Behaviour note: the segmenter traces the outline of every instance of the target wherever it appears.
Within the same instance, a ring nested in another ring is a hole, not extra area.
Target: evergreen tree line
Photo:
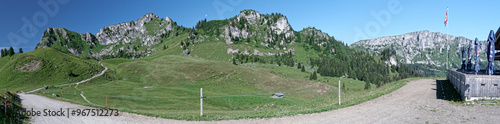
[[[8,50],[7,48],[1,49],[1,57],[11,56],[15,54],[15,52],[13,48],[14,47],[10,47]],[[23,53],[23,49],[21,48],[20,47],[18,52],[20,53]]]
[[[294,39],[294,37],[292,36],[286,37],[285,33],[278,34],[272,31],[267,32],[267,34],[268,37],[271,37],[272,40],[270,41],[265,42],[267,43],[269,48],[272,48],[276,46],[277,44],[280,49],[281,49],[285,47],[286,46],[284,45],[292,42]],[[284,41],[285,44],[280,45],[281,40],[282,41]]]
[[[317,52],[319,53],[318,57],[309,57],[309,64],[312,69],[318,68],[309,75],[309,80],[316,80],[319,74],[322,76],[328,76],[335,77],[346,76],[349,78],[360,80],[366,82],[365,89],[370,89],[371,83],[379,87],[387,83],[398,80],[402,77],[406,78],[411,77],[419,77],[423,75],[408,65],[400,64],[390,66],[384,63],[385,60],[389,60],[390,56],[395,56],[395,51],[390,49],[382,52],[381,56],[372,55],[372,54],[361,51],[354,50],[350,48],[344,43],[336,41],[333,37],[328,40],[326,38],[316,39],[311,39],[307,36],[301,36],[305,38],[298,42],[303,42],[308,43],[302,47],[310,47],[308,39],[320,42],[327,42],[323,45],[317,45]],[[239,64],[256,62],[263,63],[276,64],[279,66],[283,66],[296,67],[305,73],[305,67],[307,63],[297,63],[292,53],[277,54],[273,56],[267,56],[247,55],[238,53],[233,55],[232,63],[236,65]],[[389,75],[392,73],[397,73],[400,75]],[[312,41],[310,45],[316,45]],[[375,59],[379,57],[382,59]]]
[[[382,50],[381,55],[381,60],[385,61],[390,60],[390,57],[396,57],[396,52],[395,50],[391,48],[387,48],[387,49]]]
[[[249,55],[238,53],[240,54],[234,54],[233,58],[232,60],[233,64],[238,65],[239,62],[239,64],[250,63],[266,63],[265,59],[263,57],[255,55]]]
[[[322,48],[322,52],[317,59],[311,58],[310,61],[312,66],[318,66],[317,72],[323,76],[327,76],[338,77],[346,75],[350,78],[357,79],[369,83],[377,85],[379,87],[386,83],[388,83],[399,79],[398,77],[404,76],[405,77],[415,77],[422,76],[421,74],[411,68],[407,67],[406,65],[398,64],[398,66],[390,66],[386,64],[381,60],[388,60],[389,57],[395,55],[395,50],[386,50],[386,52],[382,52],[381,59],[377,60],[375,59],[377,56],[361,51],[352,50],[352,49],[340,42],[339,42],[332,38],[329,39],[327,44]],[[398,72],[400,74],[397,76],[391,76],[389,71],[393,71],[392,73]],[[368,89],[371,87],[368,85],[364,88]]]
[[[426,76],[426,73],[431,72],[432,74],[430,75],[434,75],[433,71],[426,71],[423,73],[422,73],[418,71],[420,67],[413,64],[411,65],[399,63],[396,64],[399,66],[391,65],[391,72],[393,72],[393,73],[397,72],[399,73],[401,77],[406,77],[404,78],[411,77],[419,77]],[[381,60],[384,61],[390,61],[390,58],[394,56],[397,62],[397,58],[396,51],[392,48],[387,48],[381,51]],[[425,66],[431,66],[433,65],[429,65],[425,64]],[[437,68],[435,67],[428,67],[431,68]]]
[[[396,71],[397,71],[405,78],[410,77],[414,77],[431,76],[436,75],[435,71],[431,70],[427,70],[430,68],[438,69],[444,68],[446,67],[437,67],[433,65],[423,64],[401,64],[400,66],[396,67]],[[445,69],[441,69],[443,70]]]
[[[206,19],[198,21],[195,27],[197,29],[199,29],[204,26],[202,25],[204,24],[208,21]]]
[[[201,34],[209,36],[218,36],[224,33],[224,29],[221,29],[221,27],[223,27],[230,23],[230,20],[214,20],[208,21],[205,19],[198,21],[198,22],[195,27],[194,34],[196,35],[200,33]],[[232,22],[234,23],[235,22],[231,20],[231,22]]]
[[[383,85],[383,84],[397,80],[404,75],[404,78],[421,76],[423,75],[413,68],[403,64],[398,63],[397,66],[390,66],[383,62],[389,60],[391,56],[395,56],[395,51],[391,49],[382,51],[381,55],[373,55],[369,53],[352,49],[348,45],[338,41],[333,37],[326,38],[315,34],[316,33],[306,34],[295,32],[295,36],[286,38],[284,34],[277,34],[271,31],[267,31],[266,35],[271,37],[271,42],[267,42],[270,48],[279,45],[279,41],[285,40],[286,44],[294,40],[299,43],[303,43],[302,47],[308,52],[312,49],[314,53],[318,53],[318,56],[309,56],[309,63],[296,63],[297,61],[292,53],[277,54],[272,56],[267,56],[247,55],[239,53],[233,54],[232,63],[236,65],[247,63],[261,63],[276,64],[279,66],[283,66],[296,67],[305,73],[305,66],[314,70],[311,74],[309,79],[314,80],[318,78],[318,73],[322,76],[340,77],[344,75],[350,78],[360,80],[367,83],[364,89],[370,89],[371,84],[374,84],[378,87]],[[241,19],[238,21],[230,20],[230,25],[242,29],[248,28],[247,20]],[[200,20],[196,26],[196,29],[204,29],[210,25],[215,25],[222,22],[215,22],[209,23],[205,20]],[[246,38],[232,37],[230,32],[229,34],[233,43],[251,42]],[[277,20],[282,14],[274,14],[267,15],[271,19],[266,23],[269,25]],[[188,47],[189,43],[183,42],[181,47],[185,46]],[[400,75],[392,74],[390,73],[396,73]],[[278,46],[281,48],[285,46]]]
[[[67,34],[68,39],[62,37],[62,34],[58,32],[44,32],[44,36],[48,38],[49,41],[60,41],[58,45],[62,47],[68,46],[66,47],[71,48],[78,50],[79,51],[83,51],[85,48],[84,43],[86,46],[86,41],[82,40],[81,35],[78,33],[64,29],[67,33],[66,36]],[[104,28],[105,31],[112,31],[108,28]],[[92,39],[95,40],[97,39]]]
[[[233,56],[232,63],[236,65],[239,63],[239,64],[250,63],[258,63],[267,64],[265,63],[273,64],[277,64],[278,66],[282,66],[295,67],[295,63],[294,56],[292,53],[287,53],[277,54],[273,56],[264,56],[252,55],[248,55],[240,53],[234,53]]]

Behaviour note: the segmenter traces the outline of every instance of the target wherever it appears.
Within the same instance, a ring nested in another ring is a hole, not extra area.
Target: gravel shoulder
[[[496,123],[500,122],[500,107],[487,105],[472,105],[454,104],[448,101],[441,99],[437,92],[441,92],[438,87],[435,79],[424,79],[413,81],[393,92],[372,100],[353,106],[325,112],[284,117],[278,118],[256,119],[229,120],[221,121],[187,121],[157,118],[121,112],[120,116],[106,117],[46,117],[32,117],[32,123],[225,123],[229,124],[240,123],[254,124],[267,123],[358,123]],[[51,99],[41,96],[29,94],[19,94],[22,99],[22,103],[25,108],[40,111],[44,109],[58,109],[63,108],[78,109],[91,108],[88,107]]]
[[[36,124],[65,124],[63,123],[70,124],[112,124],[135,123],[168,123],[166,122],[173,123],[181,123],[187,121],[175,120],[170,120],[158,118],[149,117],[135,114],[131,114],[123,112],[119,112],[119,116],[108,116],[94,117],[90,116],[84,117],[73,116],[65,117],[67,116],[61,117],[53,116],[39,116],[31,117],[31,123]],[[58,110],[63,109],[63,111],[67,111],[68,107],[70,110],[75,109],[91,109],[91,107],[84,106],[62,101],[52,99],[42,96],[31,94],[19,94],[22,100],[23,107],[27,110],[31,110],[33,108],[34,111],[41,111],[43,115],[43,109]]]
[[[420,79],[422,80],[413,81],[393,92],[372,100],[353,106],[330,111],[326,112],[278,118],[262,119],[250,119],[245,121],[239,120],[222,121],[225,123],[237,123],[241,122],[250,123],[339,123],[343,124],[352,123],[429,123],[496,123],[500,122],[500,106],[480,105],[472,105],[454,104],[448,101],[440,99],[437,92],[443,92],[438,89],[437,79]]]

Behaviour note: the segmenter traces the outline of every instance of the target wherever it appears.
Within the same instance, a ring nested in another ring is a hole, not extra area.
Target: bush
[[[364,89],[366,90],[368,90],[372,87],[371,86],[369,82],[365,82],[365,86]]]
[[[309,79],[312,80],[317,80],[317,72],[315,71],[310,75]]]

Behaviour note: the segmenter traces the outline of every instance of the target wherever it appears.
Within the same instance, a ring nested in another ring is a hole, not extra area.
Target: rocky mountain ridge
[[[365,52],[354,50],[344,43],[314,27],[305,28],[296,32],[290,25],[286,16],[279,13],[261,14],[254,10],[243,10],[236,16],[222,20],[201,20],[192,28],[179,26],[169,18],[161,19],[156,15],[149,13],[137,20],[104,27],[95,36],[73,32],[66,29],[50,29],[46,32],[37,48],[51,47],[61,51],[70,53],[91,59],[99,60],[117,58],[134,59],[154,55],[150,58],[161,57],[170,57],[178,55],[217,61],[228,62],[235,65],[259,63],[274,66],[286,66],[299,69],[303,72],[312,72],[309,79],[316,80],[315,75],[338,77],[343,76],[367,82],[369,87],[371,83],[381,87],[384,83],[395,81],[401,74],[410,77],[417,77],[422,75],[405,65],[389,66],[381,61],[378,56],[374,56]],[[385,56],[390,60],[395,60]]]
[[[180,47],[185,55],[189,54],[192,50],[188,45],[205,41],[208,38],[223,39],[227,45],[236,44],[250,44],[259,45],[274,50],[286,50],[287,46],[295,43],[297,31],[294,31],[288,22],[287,17],[279,13],[265,14],[261,14],[254,10],[243,10],[235,17],[223,20],[201,21],[197,24],[197,29],[179,26],[167,16],[163,19],[152,13],[148,13],[137,20],[122,23],[104,27],[95,35],[89,33],[81,34],[62,28],[48,28],[45,32],[36,48],[54,47],[60,50],[69,52],[73,54],[96,59],[101,59],[119,57],[136,58],[148,56],[159,49],[167,46],[163,42],[184,34],[188,37],[179,42],[183,42]],[[306,34],[317,35],[328,40],[331,37],[317,29],[307,28],[299,33]],[[261,55],[272,55],[280,53],[272,53],[268,52],[267,54],[258,54]],[[200,32],[209,32],[216,35],[209,35]],[[238,50],[230,52],[228,47],[228,53],[242,52]],[[82,40],[70,39],[73,37],[79,37]],[[72,37],[66,37],[71,31]],[[294,50],[288,50],[285,52],[291,52]],[[58,44],[57,46],[53,46],[53,44]],[[319,41],[316,42],[321,45]],[[207,24],[212,26],[206,26]]]
[[[137,38],[141,40],[144,45],[151,45],[154,41],[159,39],[160,35],[172,30],[172,21],[169,17],[165,17],[165,19],[161,19],[156,15],[152,13],[148,13],[136,21],[131,21],[115,25],[107,26],[100,30],[96,35],[100,42],[100,44],[105,45],[119,42],[121,39],[125,43],[129,43],[133,40]],[[162,29],[157,31],[151,32],[154,36],[147,35],[145,34],[149,33],[146,29],[146,23],[154,20],[161,20],[159,27],[162,27]]]
[[[276,47],[272,45],[271,48],[276,49],[284,48],[288,44],[293,44],[294,40],[293,38],[294,32],[290,25],[286,16],[279,14],[260,14],[259,12],[252,10],[245,10],[240,12],[240,14],[234,18],[229,19],[229,24],[224,27],[224,38],[227,44],[231,44],[234,43],[234,38],[245,39],[253,37],[254,40],[249,42],[259,42],[255,39],[263,38],[260,44],[267,47],[272,44],[275,44],[280,45]]]
[[[80,34],[72,31],[70,31],[64,28],[47,28],[42,37],[41,42],[37,45],[35,49],[43,48],[47,47],[51,47],[54,45],[58,45],[54,47],[66,47],[68,48],[64,50],[68,50],[71,53],[76,55],[80,55],[84,52],[84,48],[82,48],[83,45],[88,46],[94,47],[99,44],[98,39],[92,34],[88,32],[84,34]]]
[[[165,34],[173,31],[176,26],[179,31],[179,26],[168,17],[165,17],[165,19],[161,19],[156,15],[152,13],[147,13],[139,19],[135,21],[131,21],[104,27],[95,35],[89,33],[81,34],[62,28],[48,28],[44,33],[39,44],[37,45],[35,49],[47,47],[55,47],[62,51],[67,51],[76,55],[81,55],[85,53],[83,56],[91,58],[102,59],[103,56],[116,56],[122,51],[124,51],[131,56],[135,57],[148,56],[156,49],[150,47],[161,42],[162,34],[165,38]],[[71,39],[77,37],[82,40]],[[52,46],[55,42],[59,46]],[[80,44],[81,42],[85,42],[84,44]],[[128,48],[124,47],[128,45]]]
[[[453,67],[455,68],[460,67],[461,63],[461,48],[464,46],[468,47],[468,45],[474,42],[470,39],[460,36],[456,36],[443,34],[438,32],[430,32],[426,30],[420,31],[407,33],[402,35],[382,37],[373,39],[366,40],[362,40],[352,44],[350,47],[356,49],[378,54],[384,49],[391,48],[395,50],[398,57],[398,62],[406,64],[414,64],[431,65],[437,67],[440,72],[444,72],[446,65],[447,51],[449,51],[449,67]],[[480,41],[479,50],[480,48],[480,61],[483,62],[485,61],[486,41]]]

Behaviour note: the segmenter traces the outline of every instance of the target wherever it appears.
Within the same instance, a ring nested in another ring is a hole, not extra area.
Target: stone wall
[[[471,74],[467,74],[462,72],[456,71],[458,69],[448,69],[448,72],[447,77],[453,85],[454,87],[461,96],[463,100],[469,101],[473,100],[482,99],[500,99],[500,86],[499,88],[500,80],[500,75],[491,75],[477,74],[479,75]]]

